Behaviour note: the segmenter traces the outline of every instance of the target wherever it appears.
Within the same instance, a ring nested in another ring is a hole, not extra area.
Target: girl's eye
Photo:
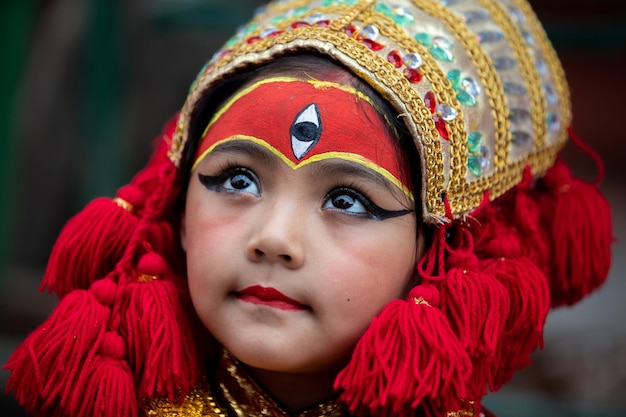
[[[207,189],[218,192],[239,193],[247,193],[259,197],[261,188],[258,176],[252,170],[242,167],[234,167],[226,170],[222,173],[216,176],[198,174],[199,180]]]
[[[332,189],[325,197],[322,209],[335,211],[347,214],[352,216],[381,221],[390,218],[402,216],[414,211],[410,209],[398,210],[387,210],[380,207],[374,203],[361,193],[351,188],[343,187]]]
[[[354,190],[346,188],[339,188],[333,190],[326,195],[323,206],[323,209],[327,209],[345,212],[351,215],[362,217],[372,217],[371,209],[372,203],[359,193]]]

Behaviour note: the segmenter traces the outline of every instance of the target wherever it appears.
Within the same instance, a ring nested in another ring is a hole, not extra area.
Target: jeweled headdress
[[[218,52],[199,74],[182,112],[171,153],[172,160],[177,164],[187,140],[190,116],[198,102],[213,85],[245,67],[261,64],[282,55],[305,51],[314,51],[342,63],[373,87],[396,108],[410,130],[421,157],[423,214],[427,222],[438,223],[446,216],[444,198],[448,200],[454,217],[469,213],[479,205],[487,193],[493,200],[520,182],[527,164],[535,175],[541,175],[553,164],[558,150],[564,145],[570,120],[569,93],[560,63],[540,24],[525,0],[420,0],[376,1],[334,0],[300,1],[275,1],[266,6]]]

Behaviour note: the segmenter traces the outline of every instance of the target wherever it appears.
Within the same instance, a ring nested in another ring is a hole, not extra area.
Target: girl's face
[[[308,88],[306,82],[286,84],[276,82],[234,97],[208,128],[191,175],[182,227],[182,244],[186,251],[190,292],[195,309],[209,332],[239,360],[253,369],[285,373],[305,373],[336,372],[346,364],[358,340],[373,318],[389,301],[403,296],[415,269],[417,248],[414,204],[398,183],[396,156],[388,130],[369,103],[351,93],[335,88]],[[363,149],[355,153],[345,152],[346,146]]]

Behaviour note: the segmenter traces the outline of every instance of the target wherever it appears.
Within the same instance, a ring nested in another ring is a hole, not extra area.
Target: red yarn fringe
[[[341,391],[340,400],[346,403],[352,412],[363,413],[371,412],[377,415],[402,415],[408,406],[415,408],[423,401],[432,401],[439,412],[456,408],[458,399],[465,396],[465,384],[471,370],[469,358],[451,329],[445,317],[437,307],[440,298],[437,291],[432,285],[420,285],[410,292],[408,301],[394,300],[376,317],[358,343],[348,366],[338,374],[334,389]]]

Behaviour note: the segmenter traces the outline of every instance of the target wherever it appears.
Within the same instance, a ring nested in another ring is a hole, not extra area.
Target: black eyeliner
[[[413,212],[413,209],[393,210],[386,210],[372,202],[371,200],[362,193],[351,187],[338,187],[327,194],[327,198],[333,193],[337,191],[345,192],[351,194],[367,209],[368,213],[367,217],[374,220],[382,221],[391,218],[399,217]]]

